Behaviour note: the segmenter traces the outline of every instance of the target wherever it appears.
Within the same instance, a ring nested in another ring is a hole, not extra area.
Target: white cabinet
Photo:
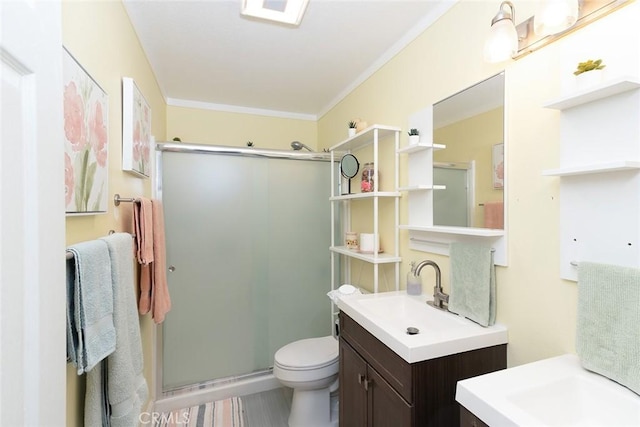
[[[600,262],[640,268],[640,120],[640,81],[636,78],[621,77],[546,103],[543,107],[561,110],[560,168],[543,171],[543,175],[560,177],[560,220],[561,278],[577,281],[577,266],[580,261]]]
[[[360,182],[360,175],[355,177],[351,186],[352,194],[341,194],[341,186],[335,185],[342,179],[339,169],[332,175],[332,193],[330,198],[331,208],[332,240],[330,249],[332,270],[332,289],[336,289],[341,284],[335,283],[337,270],[342,266],[345,273],[345,280],[350,280],[351,272],[351,260],[356,259],[373,265],[373,291],[378,292],[380,277],[380,266],[384,264],[395,264],[394,284],[395,290],[399,290],[399,266],[401,259],[399,255],[399,244],[398,221],[400,192],[396,190],[398,186],[398,150],[400,128],[381,125],[374,125],[330,148],[332,164],[340,159],[345,153],[355,154],[360,164],[360,174],[364,163],[374,162],[374,175],[382,179],[375,179],[373,192],[360,192],[359,187],[352,184]],[[358,250],[348,249],[344,244],[344,234],[347,230],[374,234],[375,250],[371,253],[363,253]],[[390,200],[393,204],[392,218],[386,221],[392,223],[392,228],[385,236],[392,235],[391,241],[380,241],[381,225],[380,204],[385,200]],[[364,220],[357,224],[352,221],[352,210],[354,203],[366,206],[368,202],[372,207],[370,213],[371,227],[362,225],[370,222]],[[379,173],[382,158],[380,155],[381,151],[392,154],[393,159],[390,163],[386,157],[385,165],[392,164]],[[385,251],[380,251],[379,243]],[[382,180],[386,183],[381,186]]]

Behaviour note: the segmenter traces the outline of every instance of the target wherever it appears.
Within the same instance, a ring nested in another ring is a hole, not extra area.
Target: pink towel
[[[497,201],[495,202],[484,202],[484,227],[492,229],[504,229],[504,205],[502,201]]]
[[[151,200],[144,198],[139,198],[135,200],[133,213],[134,227],[137,243],[137,259],[140,264],[148,264],[153,261],[153,234],[152,211],[152,204]]]
[[[152,318],[156,324],[160,323],[164,320],[166,313],[170,311],[171,307],[171,302],[168,288],[166,272],[166,254],[165,235],[163,210],[161,201],[157,200],[152,200],[153,224],[153,244],[154,260],[151,272],[151,302]]]
[[[152,200],[145,198],[138,198],[133,205],[133,217],[137,248],[136,256],[137,260],[140,265],[140,271],[139,286],[140,290],[139,309],[139,314],[147,314],[151,308],[151,289],[152,285],[151,281],[150,264],[154,261],[153,238],[153,229]]]

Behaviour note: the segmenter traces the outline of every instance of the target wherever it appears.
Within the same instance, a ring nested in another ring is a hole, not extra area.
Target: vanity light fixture
[[[518,59],[527,54],[535,51],[601,18],[625,5],[630,4],[634,0],[541,0],[542,3],[535,15],[520,23],[516,27],[519,43],[517,52],[513,58]],[[543,27],[541,23],[548,20],[541,15],[546,15],[544,4],[565,12],[548,19],[556,22],[558,26],[547,24]],[[573,11],[577,13],[575,23],[569,24],[573,19]],[[572,2],[572,6],[560,6],[560,4]]]
[[[540,0],[541,2],[535,15],[518,24],[514,29],[515,13],[513,4],[508,1],[502,1],[498,14],[493,18],[491,31],[485,43],[484,52],[485,62],[500,62],[511,58],[516,59],[535,51],[563,37],[568,34],[597,20],[625,5],[630,3],[634,0]],[[511,45],[515,39],[515,48]],[[506,5],[511,10],[504,10]]]
[[[242,0],[241,10],[241,14],[246,16],[298,26],[300,23],[307,7],[309,0]]]
[[[515,26],[515,10],[513,4],[509,1],[503,1],[500,6],[499,12],[492,19],[490,32],[488,37],[485,42],[484,51],[484,55],[485,61],[494,63],[504,61],[513,57],[518,51],[518,38]]]
[[[573,26],[577,22],[579,10],[579,0],[540,0],[539,5],[534,16],[534,30],[537,35],[545,36],[562,32]]]

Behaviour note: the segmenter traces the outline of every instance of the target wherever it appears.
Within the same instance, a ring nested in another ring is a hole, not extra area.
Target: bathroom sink
[[[436,309],[425,303],[432,297],[427,295],[410,296],[403,291],[369,294],[354,294],[343,297],[337,301],[338,307],[405,360],[412,363],[481,348],[507,343],[507,328],[498,324],[485,328],[469,320],[454,314]],[[407,328],[418,328],[418,334],[407,334]]]
[[[615,426],[640,426],[640,396],[603,376],[588,371],[582,368],[576,355],[568,354],[472,378],[458,382],[456,396],[457,401],[489,425],[504,426],[581,426]]]

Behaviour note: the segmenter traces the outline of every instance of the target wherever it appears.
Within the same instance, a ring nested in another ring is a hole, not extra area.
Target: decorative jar
[[[379,170],[376,177],[375,166],[373,162],[369,162],[364,164],[363,168],[361,184],[361,192],[373,192],[375,189],[375,180],[377,179],[379,180],[380,175]],[[380,187],[380,183],[378,180],[378,190]]]

